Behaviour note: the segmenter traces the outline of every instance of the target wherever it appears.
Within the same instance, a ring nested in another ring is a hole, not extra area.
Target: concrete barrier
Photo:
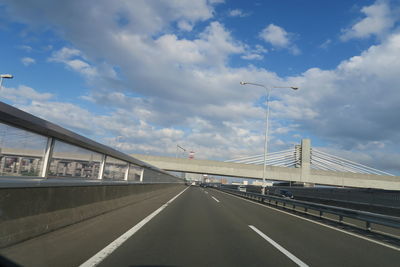
[[[0,188],[0,247],[5,247],[40,235],[81,221],[134,203],[138,203],[162,193],[162,191],[176,189],[176,187],[185,187],[181,184],[141,184],[119,185],[64,186]]]

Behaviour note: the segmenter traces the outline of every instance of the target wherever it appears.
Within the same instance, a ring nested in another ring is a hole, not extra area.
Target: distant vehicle
[[[281,189],[280,191],[279,189],[279,194],[280,196],[285,198],[289,198],[293,199],[294,198],[293,193],[287,190],[285,190]]]
[[[242,192],[246,192],[246,186],[242,185],[239,185],[238,188],[239,191]]]

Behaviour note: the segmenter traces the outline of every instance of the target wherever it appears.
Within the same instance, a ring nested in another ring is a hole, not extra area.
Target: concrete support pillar
[[[310,172],[311,156],[311,140],[309,139],[302,139],[301,144],[301,180],[302,182],[307,181],[309,181]],[[305,182],[303,186],[314,186],[314,184]]]
[[[294,155],[296,163],[295,164],[295,168],[300,168],[301,166],[301,145],[295,145],[295,148]]]

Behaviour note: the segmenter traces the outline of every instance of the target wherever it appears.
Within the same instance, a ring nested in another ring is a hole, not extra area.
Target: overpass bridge
[[[0,265],[5,266],[249,266],[340,266],[348,265],[377,266],[397,266],[400,259],[400,218],[396,217],[270,196],[262,196],[254,194],[238,197],[239,192],[233,193],[222,188],[216,189],[185,186],[182,179],[142,160],[120,152],[0,102]],[[236,166],[243,166],[254,177],[259,176],[258,165],[252,166],[246,164],[205,162],[191,167],[193,172],[227,173],[230,165],[232,175],[239,170]],[[306,177],[301,174],[305,169],[294,168],[292,173],[285,168],[269,167],[284,178],[288,175],[295,180]],[[393,206],[399,195],[393,194]],[[186,162],[181,168],[188,168]]]
[[[343,164],[336,159],[331,170],[329,170],[328,162],[323,165],[325,168],[320,168],[320,165],[314,163],[318,163],[318,157],[312,155],[311,143],[309,139],[303,139],[300,146],[291,152],[294,156],[293,163],[289,164],[293,167],[273,166],[267,164],[266,171],[266,179],[284,181],[326,185],[346,187],[371,188],[390,190],[400,190],[400,177],[391,175],[365,166],[358,167],[358,165],[353,163],[351,164],[343,160]],[[257,164],[230,162],[225,162],[210,160],[203,160],[155,156],[139,154],[132,154],[133,157],[167,171],[174,171],[192,173],[216,175],[245,178],[262,179],[263,175],[263,165]],[[319,168],[315,170],[314,165]],[[296,154],[299,154],[296,161]],[[364,170],[364,174],[359,172]],[[329,156],[324,155],[325,159]],[[339,171],[343,169],[348,171]]]

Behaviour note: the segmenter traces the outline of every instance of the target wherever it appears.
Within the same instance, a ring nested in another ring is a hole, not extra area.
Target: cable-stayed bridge
[[[370,188],[393,190],[400,190],[400,177],[345,159],[335,156],[329,154],[320,150],[311,148],[311,141],[308,139],[303,139],[301,145],[297,145],[292,149],[285,150],[268,154],[266,161],[266,179],[284,181],[347,187]],[[165,170],[236,177],[244,178],[263,179],[263,155],[249,156],[225,161],[201,160],[154,156],[134,154],[134,157]]]
[[[394,176],[394,175],[359,163],[337,156],[324,152],[318,149],[312,148],[311,151],[311,162],[310,167],[313,169],[329,171],[348,172],[365,174]],[[272,166],[289,167],[301,167],[301,146],[295,146],[295,148],[269,153],[266,158],[266,165]],[[264,162],[264,154],[259,154],[259,155],[243,157],[224,161],[225,162],[262,165]]]

